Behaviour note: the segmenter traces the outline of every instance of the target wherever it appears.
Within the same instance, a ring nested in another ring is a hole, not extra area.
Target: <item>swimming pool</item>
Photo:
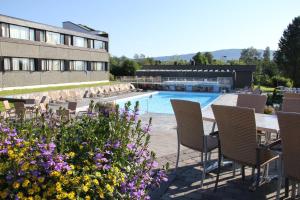
[[[120,106],[120,108],[124,108],[125,103],[129,101],[130,101],[132,105],[131,108],[133,108],[137,100],[138,102],[139,100],[140,108],[140,113],[143,114],[148,112],[155,113],[173,114],[174,113],[171,105],[170,99],[179,99],[192,101],[196,102],[200,102],[201,108],[203,108],[208,105],[217,98],[220,94],[216,93],[209,93],[187,92],[176,92],[164,91],[160,91],[158,92],[154,92],[150,94],[143,95],[124,99],[116,100],[118,101],[114,102]]]

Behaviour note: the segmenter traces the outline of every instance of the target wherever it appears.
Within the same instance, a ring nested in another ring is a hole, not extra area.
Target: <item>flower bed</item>
[[[148,146],[150,137],[149,132],[150,123],[145,127],[141,127],[141,122],[137,120],[137,108],[133,111],[129,111],[128,106],[122,111],[114,107],[98,106],[97,112],[91,112],[79,119],[66,120],[57,116],[49,110],[42,114],[37,114],[32,120],[2,121],[0,128],[0,198],[5,199],[149,199],[148,193],[151,188],[158,186],[163,181],[167,180],[164,169],[158,170],[154,153],[149,151]]]

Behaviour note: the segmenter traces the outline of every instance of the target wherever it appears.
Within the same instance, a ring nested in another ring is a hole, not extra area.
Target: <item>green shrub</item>
[[[291,87],[293,86],[293,81],[291,79],[287,78],[286,78],[282,76],[276,75],[278,76],[274,76],[271,78],[273,86],[276,87],[280,86]]]

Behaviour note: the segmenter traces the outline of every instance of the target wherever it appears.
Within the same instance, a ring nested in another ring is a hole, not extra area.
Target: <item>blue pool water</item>
[[[129,98],[117,100],[116,103],[121,107],[119,108],[124,108],[125,103],[129,101],[130,101],[132,105],[131,108],[133,108],[137,100],[138,102],[139,100],[140,108],[140,113],[143,114],[148,112],[157,113],[173,114],[173,110],[170,101],[170,99],[179,99],[192,101],[196,102],[200,102],[201,108],[203,108],[209,104],[219,96],[219,94],[217,93],[209,93],[187,92],[177,92],[161,91],[155,93],[151,95],[136,97]]]

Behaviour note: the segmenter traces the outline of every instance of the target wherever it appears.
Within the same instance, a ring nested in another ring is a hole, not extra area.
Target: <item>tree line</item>
[[[253,47],[250,47],[242,50],[239,60],[226,60],[226,56],[224,59],[214,59],[212,54],[209,52],[197,52],[190,61],[183,60],[178,56],[173,56],[167,61],[154,60],[153,58],[147,57],[143,54],[135,54],[133,60],[125,57],[110,57],[110,73],[114,76],[133,76],[136,70],[140,69],[145,65],[256,65],[256,70],[254,74],[254,84],[275,87],[280,85],[290,87],[294,86],[296,87],[300,87],[300,16],[293,19],[292,23],[288,25],[279,41],[278,50],[272,56],[271,54],[270,48],[266,47],[262,54],[258,50]]]

